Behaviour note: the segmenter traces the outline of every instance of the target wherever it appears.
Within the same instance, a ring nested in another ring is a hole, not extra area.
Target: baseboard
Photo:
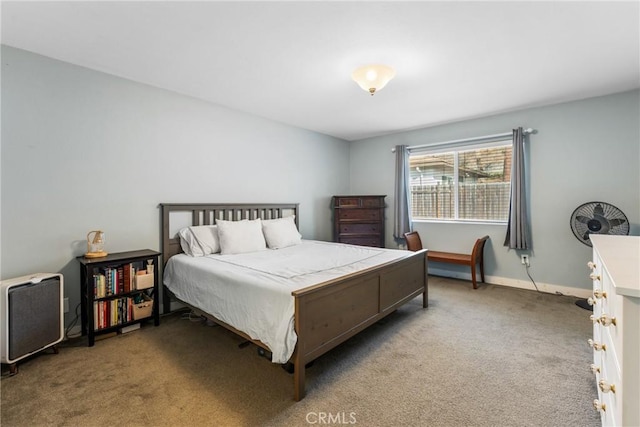
[[[559,294],[578,297],[579,298],[587,298],[592,295],[591,289],[585,289],[546,283],[535,281],[539,291],[552,294]],[[534,284],[529,280],[521,280],[496,276],[485,275],[485,279],[486,283],[529,290],[535,290]],[[429,267],[429,273],[435,276],[439,276],[465,280],[471,280],[471,274],[467,273]]]

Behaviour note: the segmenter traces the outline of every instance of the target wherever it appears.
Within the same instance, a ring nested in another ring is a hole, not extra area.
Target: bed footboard
[[[400,260],[296,291],[291,292],[295,299],[295,328],[298,338],[293,358],[294,364],[294,397],[297,402],[305,396],[305,365],[384,317],[405,303],[423,293],[423,308],[428,306],[427,265],[426,250],[422,250]]]

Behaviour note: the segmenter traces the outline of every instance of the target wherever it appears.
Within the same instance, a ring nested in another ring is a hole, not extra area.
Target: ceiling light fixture
[[[395,72],[392,68],[385,65],[368,65],[357,68],[352,74],[352,79],[364,90],[368,92],[373,96],[375,92],[380,90],[395,76]]]

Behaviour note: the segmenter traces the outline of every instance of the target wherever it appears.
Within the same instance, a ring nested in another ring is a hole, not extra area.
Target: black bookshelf
[[[153,250],[146,249],[109,254],[104,257],[96,258],[76,257],[81,266],[81,321],[82,335],[88,335],[88,346],[93,346],[97,335],[116,332],[127,326],[153,320],[156,327],[160,324],[159,303],[159,265],[161,253]],[[132,304],[135,299],[153,300],[151,314],[140,317],[134,318],[133,311],[146,304],[140,304],[134,308],[130,309],[128,304]],[[150,285],[151,278],[147,270],[150,260],[152,265],[153,277]],[[137,271],[144,271],[146,277],[137,279]],[[137,280],[143,286],[149,286],[143,289],[138,289],[136,285]],[[118,313],[114,315],[112,310],[118,305]],[[142,278],[148,283],[143,285]],[[93,315],[99,313],[98,318]]]

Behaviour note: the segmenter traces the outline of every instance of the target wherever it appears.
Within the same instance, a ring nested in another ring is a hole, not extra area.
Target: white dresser
[[[593,338],[588,341],[593,349],[594,362],[591,368],[595,375],[598,388],[598,399],[594,401],[594,406],[600,413],[603,426],[640,426],[640,237],[630,236],[590,235],[590,239],[593,244],[593,260],[589,264],[593,286],[593,295],[588,300],[593,306]]]

